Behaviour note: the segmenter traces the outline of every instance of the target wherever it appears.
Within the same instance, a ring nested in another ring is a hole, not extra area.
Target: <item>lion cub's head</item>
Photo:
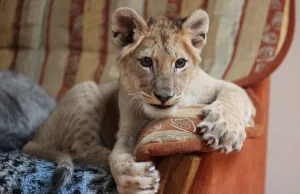
[[[205,45],[209,22],[208,15],[203,10],[198,10],[194,12],[188,17],[182,20],[171,20],[162,16],[145,20],[133,10],[129,8],[118,8],[113,15],[112,28],[114,41],[120,50],[118,61],[120,72],[120,83],[130,96],[132,105],[140,108],[147,114],[151,116],[161,116],[169,114],[176,109],[177,106],[183,98],[186,90],[195,72],[199,68],[201,48]]]

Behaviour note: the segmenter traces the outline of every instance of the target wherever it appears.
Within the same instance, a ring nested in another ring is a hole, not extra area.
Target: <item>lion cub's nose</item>
[[[163,105],[170,99],[174,96],[174,94],[170,96],[171,95],[160,95],[154,92],[155,97],[159,100],[160,100],[161,104]]]

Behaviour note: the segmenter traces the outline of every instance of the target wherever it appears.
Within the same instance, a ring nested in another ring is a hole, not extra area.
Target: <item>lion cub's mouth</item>
[[[171,107],[174,105],[161,105],[153,104],[149,104],[152,106],[159,109],[166,109]]]

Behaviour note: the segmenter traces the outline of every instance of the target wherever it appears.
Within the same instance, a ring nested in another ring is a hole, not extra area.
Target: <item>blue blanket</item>
[[[30,157],[24,154],[13,152],[15,153],[4,154],[0,154],[0,194],[11,194],[9,193],[18,194],[40,194],[49,193],[51,186],[51,180],[52,174],[55,168],[55,164],[51,162]],[[76,165],[72,178],[65,187],[61,189],[60,194],[80,194],[82,193],[87,194],[91,193],[108,194],[113,194],[117,193],[115,184],[108,167],[98,167],[87,165]]]

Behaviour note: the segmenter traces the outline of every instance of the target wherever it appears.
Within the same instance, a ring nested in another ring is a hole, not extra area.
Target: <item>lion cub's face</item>
[[[177,106],[184,96],[186,90],[200,62],[200,52],[206,41],[206,35],[208,28],[208,16],[204,11],[198,10],[186,19],[177,21],[172,21],[164,17],[150,18],[147,22],[130,8],[120,8],[114,13],[113,22],[113,30],[115,43],[118,45],[121,51],[118,59],[120,71],[120,81],[130,97],[132,105],[141,108],[146,113],[151,116],[163,116],[169,114],[176,109]]]

